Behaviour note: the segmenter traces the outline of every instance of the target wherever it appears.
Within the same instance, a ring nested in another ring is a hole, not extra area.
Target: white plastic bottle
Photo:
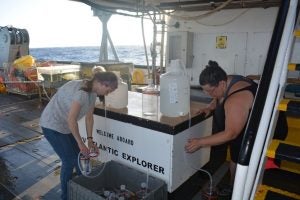
[[[103,195],[105,198],[105,200],[109,200],[111,192],[107,190],[105,190],[103,194]]]
[[[89,157],[86,156],[80,153],[79,152],[78,159],[78,164],[82,174],[85,176],[88,176],[91,172],[92,168],[91,163]]]
[[[169,71],[164,74],[160,75],[160,112],[164,115],[170,117],[175,117],[187,115],[190,111],[190,89],[189,78],[185,71],[185,69],[181,61],[182,60],[172,60],[170,64]]]
[[[127,190],[125,185],[120,185],[120,191],[118,195],[120,200],[120,198],[124,200],[126,199],[129,199],[131,196],[130,192]]]
[[[112,108],[119,109],[126,108],[128,104],[128,87],[127,83],[123,82],[123,81],[120,77],[120,72],[116,72],[114,71],[118,78],[118,88],[114,91],[106,96],[105,97],[105,105]]]
[[[147,194],[147,184],[144,182],[142,182],[141,185],[140,190],[136,192],[136,196],[138,200],[142,200],[146,198]]]

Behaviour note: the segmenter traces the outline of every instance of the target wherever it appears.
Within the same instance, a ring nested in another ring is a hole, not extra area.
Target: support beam
[[[97,16],[100,20],[102,23],[102,38],[100,50],[99,62],[108,62],[112,61],[115,62],[119,62],[119,59],[117,54],[110,36],[109,33],[107,26],[107,24],[112,14],[113,13],[110,13],[92,8],[94,13],[94,16]],[[114,59],[109,60],[108,51],[108,44],[109,44],[114,57]]]

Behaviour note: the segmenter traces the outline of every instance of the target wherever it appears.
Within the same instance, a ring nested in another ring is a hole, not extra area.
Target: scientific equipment
[[[153,84],[151,79],[149,80],[148,81],[148,86],[145,87],[142,91],[142,109],[143,115],[149,116],[153,116],[158,114],[158,109],[159,91],[157,86]]]
[[[81,152],[79,152],[78,157],[78,165],[81,172],[83,176],[90,178],[93,178],[100,175],[103,171],[105,167],[106,163],[102,163],[99,159],[99,149],[96,147],[92,148],[91,147],[89,154],[84,154]]]
[[[90,159],[89,156],[83,155],[85,154],[80,153],[79,160],[80,160],[79,165],[81,172],[84,176],[88,176],[90,174],[92,166],[91,165]]]
[[[129,199],[135,195],[127,189],[126,190],[126,185],[122,184],[121,186],[120,184],[120,190],[118,194],[119,200],[123,199],[126,200],[124,199]]]

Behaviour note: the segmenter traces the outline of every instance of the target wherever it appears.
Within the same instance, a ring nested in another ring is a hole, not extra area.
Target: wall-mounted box
[[[166,54],[166,66],[168,66],[171,60],[180,59],[182,60],[184,65],[188,68],[192,68],[193,58],[193,40],[194,34],[191,32],[183,31],[185,32],[169,32],[168,35]]]

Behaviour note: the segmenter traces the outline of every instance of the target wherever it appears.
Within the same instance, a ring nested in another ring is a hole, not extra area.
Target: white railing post
[[[288,67],[284,63],[285,57],[290,55],[286,55],[289,45],[290,38],[293,32],[294,28],[294,23],[291,23],[295,20],[297,4],[297,0],[291,0],[290,2],[289,9],[281,40],[276,60],[268,93],[264,109],[262,115],[260,123],[258,129],[249,164],[249,167],[247,175],[246,180],[243,197],[242,200],[250,199],[250,195],[252,191],[257,189],[254,186],[255,177],[261,175],[258,171],[258,166],[260,162],[260,159],[264,159],[265,153],[261,154],[260,153],[263,149],[265,142],[265,138],[269,128],[270,124],[271,117],[274,109],[275,102],[278,90],[281,72],[282,72],[282,67]]]
[[[298,0],[291,0],[290,2],[289,9],[281,39],[279,48],[273,72],[265,105],[262,114],[260,123],[258,128],[254,145],[249,164],[249,166],[243,166],[238,164],[237,168],[232,198],[232,200],[249,200],[251,192],[255,192],[257,182],[255,182],[255,178],[261,174],[257,172],[258,166],[263,155],[263,160],[265,155],[266,154],[261,154],[264,146],[266,135],[265,133],[267,132],[270,124],[270,120],[273,113],[274,105],[276,98],[278,90],[278,84],[280,81],[280,77],[282,70],[282,66],[287,67],[287,65],[284,66],[284,62],[287,55],[289,44],[289,38],[293,31],[293,27],[294,23],[291,23],[295,20],[295,16],[297,5]],[[253,194],[251,197],[252,199],[254,195]]]

